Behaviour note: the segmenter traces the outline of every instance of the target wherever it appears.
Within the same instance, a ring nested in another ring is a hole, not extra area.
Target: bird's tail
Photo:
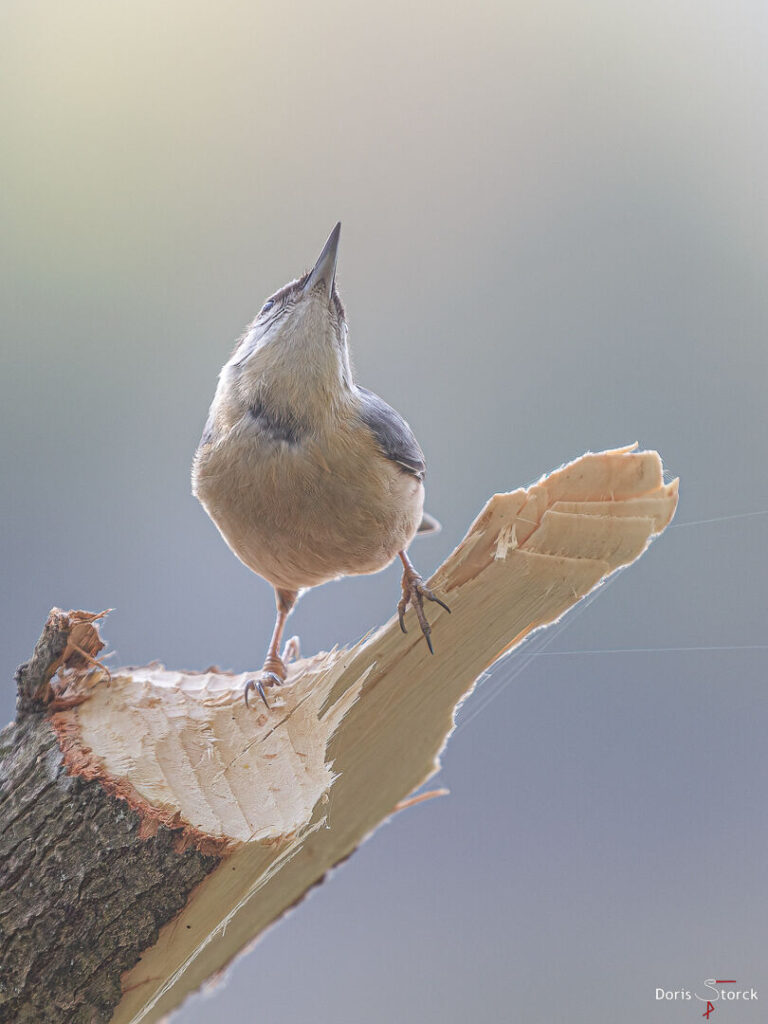
[[[417,530],[417,534],[422,534],[439,532],[441,529],[441,525],[439,521],[427,513],[423,513],[421,522]]]

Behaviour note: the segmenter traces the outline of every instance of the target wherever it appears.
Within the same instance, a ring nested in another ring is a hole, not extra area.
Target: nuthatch
[[[404,633],[406,607],[411,603],[429,648],[433,650],[423,599],[448,607],[426,587],[405,551],[416,533],[436,530],[439,524],[423,512],[425,463],[422,451],[406,421],[379,397],[354,382],[349,360],[345,312],[334,280],[341,224],[335,225],[313,269],[273,294],[238,342],[229,361],[224,365],[192,470],[193,491],[237,558],[276,588],[277,618],[260,680],[247,682],[244,695],[256,688],[267,705],[264,687],[283,684],[287,670],[279,649],[286,620],[301,591],[342,576],[378,572],[399,556],[404,567],[398,615]]]

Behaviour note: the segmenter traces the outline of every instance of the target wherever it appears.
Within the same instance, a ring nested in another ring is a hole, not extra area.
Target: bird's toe
[[[244,698],[246,707],[249,707],[249,692],[254,689],[260,696],[266,708],[270,711],[270,706],[266,697],[265,689],[269,687],[282,685],[285,680],[272,671],[264,670],[258,679],[249,679],[246,683],[244,689]]]
[[[398,617],[401,630],[407,632],[405,624],[405,611],[409,605],[413,608],[430,652],[434,653],[431,637],[431,628],[425,614],[423,605],[425,599],[437,604],[450,614],[450,608],[427,587],[419,574],[406,571],[403,577],[402,586],[403,594],[398,605]]]

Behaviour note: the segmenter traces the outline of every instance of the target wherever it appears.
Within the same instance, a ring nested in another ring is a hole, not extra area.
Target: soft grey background
[[[50,606],[116,609],[103,629],[120,663],[160,659],[172,667],[257,667],[273,616],[270,589],[236,562],[189,493],[188,470],[221,362],[265,295],[310,265],[336,219],[343,221],[339,276],[359,378],[405,413],[429,457],[428,506],[445,528],[412,548],[419,567],[431,572],[491,493],[524,484],[578,454],[636,440],[658,449],[682,483],[678,524],[767,509],[766,442],[768,215],[768,10],[763,2],[691,0],[411,3],[147,2],[8,0],[1,6],[3,315],[2,382],[2,711],[12,717],[14,667],[29,654]],[[466,706],[439,779],[453,794],[397,817],[233,970],[211,995],[193,998],[175,1018],[182,1024],[216,1019],[346,1022],[679,1022],[700,1020],[700,1003],[657,1004],[655,987],[696,989],[714,975],[759,988],[761,1003],[719,1007],[712,1021],[763,1021],[768,998],[766,884],[766,649],[577,655],[557,651],[765,644],[767,515],[671,529],[642,560],[572,618],[539,657],[511,656]],[[292,620],[307,652],[354,639],[392,613],[400,586],[396,569],[312,591]]]

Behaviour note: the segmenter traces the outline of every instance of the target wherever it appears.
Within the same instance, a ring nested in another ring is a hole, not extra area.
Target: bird
[[[406,420],[380,397],[355,382],[350,363],[346,314],[335,279],[341,224],[335,224],[313,268],[271,295],[237,342],[229,360],[224,364],[192,467],[192,490],[238,560],[273,586],[276,600],[275,624],[260,677],[245,682],[244,697],[256,689],[267,708],[266,688],[283,685],[287,677],[286,661],[297,654],[297,643],[289,641],[281,657],[280,646],[286,621],[299,596],[308,589],[345,576],[379,572],[399,557],[403,565],[402,592],[397,608],[400,627],[406,633],[405,612],[411,605],[430,652],[434,653],[430,626],[423,608],[425,599],[450,612],[448,605],[431,591],[415,568],[406,550],[416,534],[439,530],[439,522],[423,511],[426,465],[422,450]]]

